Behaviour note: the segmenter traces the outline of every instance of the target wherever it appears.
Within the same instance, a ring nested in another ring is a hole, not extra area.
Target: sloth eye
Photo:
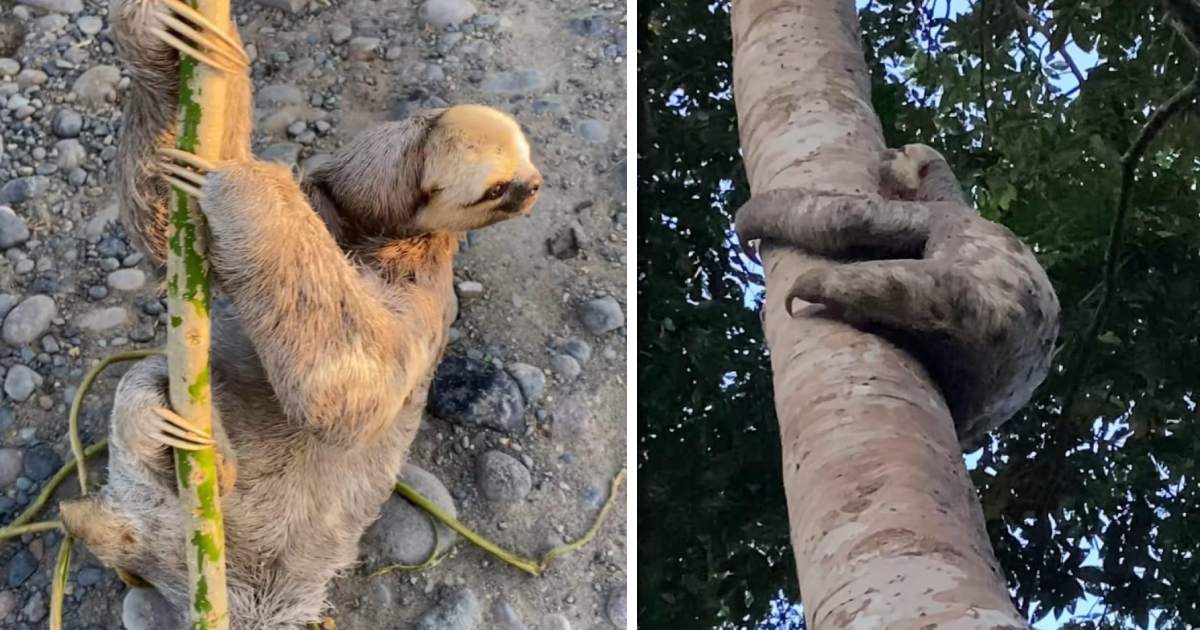
[[[506,192],[510,185],[510,182],[503,182],[492,187],[485,193],[482,199],[484,201],[491,201],[500,198]]]

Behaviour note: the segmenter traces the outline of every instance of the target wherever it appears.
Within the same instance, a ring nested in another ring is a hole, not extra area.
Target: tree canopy
[[[1049,619],[1079,627],[1200,627],[1200,491],[1195,478],[1200,446],[1195,398],[1200,362],[1200,113],[1195,92],[1178,94],[1196,79],[1200,58],[1160,2],[1109,0],[994,0],[913,2],[873,0],[860,9],[864,49],[872,75],[873,99],[889,147],[922,141],[942,151],[985,217],[1004,223],[1034,247],[1060,293],[1063,318],[1055,369],[1032,402],[968,460],[983,502],[989,534],[1018,606],[1032,621]],[[781,477],[771,378],[757,313],[762,291],[760,271],[743,256],[731,228],[734,210],[748,198],[732,98],[728,0],[655,0],[638,3],[638,114],[639,627],[756,627],[779,594],[798,601]]]

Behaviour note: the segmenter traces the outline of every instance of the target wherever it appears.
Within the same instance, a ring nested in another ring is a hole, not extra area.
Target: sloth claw
[[[235,39],[197,11],[180,0],[159,0],[166,9],[158,16],[159,24],[149,29],[150,33],[169,46],[213,68],[228,72],[244,72],[249,64],[249,57]]]
[[[161,148],[158,152],[161,159],[158,165],[165,171],[162,175],[170,184],[190,195],[197,198],[202,197],[201,190],[206,181],[205,173],[210,172],[216,168],[213,164],[193,154],[173,148]]]
[[[165,408],[154,408],[153,412],[161,420],[155,428],[160,432],[155,438],[166,445],[185,450],[200,450],[211,447],[215,444],[214,440],[203,432],[192,422]]]

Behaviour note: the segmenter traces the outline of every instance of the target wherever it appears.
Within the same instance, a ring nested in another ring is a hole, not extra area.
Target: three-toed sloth
[[[251,92],[246,59],[234,24],[212,25],[179,0],[111,0],[112,31],[131,76],[118,155],[122,219],[134,242],[157,264],[166,256],[170,183],[195,192],[207,223],[212,272],[232,306],[212,316],[213,436],[205,435],[168,409],[166,361],[158,357],[137,363],[120,381],[113,406],[108,484],[96,495],[63,504],[63,525],[107,565],[151,583],[182,611],[188,600],[185,537],[170,448],[198,448],[215,443],[220,457],[231,625],[240,630],[288,629],[320,618],[330,578],[354,562],[360,537],[385,502],[421,420],[432,372],[442,353],[453,308],[452,261],[461,232],[529,213],[542,181],[520,127],[508,116],[481,105],[422,111],[401,122],[384,124],[359,136],[298,183],[287,167],[252,160],[250,149]],[[228,73],[229,94],[221,159],[211,165],[174,154],[180,50]]]
[[[1006,227],[982,218],[966,199],[949,165],[937,151],[925,145],[914,144],[884,151],[880,163],[880,194],[855,196],[786,189],[756,195],[736,213],[736,230],[742,243],[761,238],[832,259],[836,262],[799,275],[785,300],[790,313],[794,299],[820,305],[829,316],[880,334],[912,352],[932,374],[944,395],[963,447],[974,447],[985,434],[1013,416],[1029,399],[1048,373],[1059,326],[1059,304],[1053,286],[1031,250]]]

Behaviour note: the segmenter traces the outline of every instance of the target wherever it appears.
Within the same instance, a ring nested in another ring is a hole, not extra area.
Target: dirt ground
[[[625,6],[580,0],[475,0],[476,15],[448,28],[430,25],[440,15],[464,11],[464,0],[433,0],[423,15],[423,3],[359,0],[302,2],[295,13],[234,0],[241,35],[252,55],[255,89],[271,86],[279,100],[258,103],[255,148],[260,157],[303,163],[334,149],[364,129],[421,107],[478,101],[510,112],[524,125],[546,183],[533,215],[473,233],[456,263],[456,279],[468,282],[448,353],[506,367],[522,362],[543,370],[546,393],[526,407],[527,432],[512,435],[427,417],[409,459],[445,484],[463,522],[507,548],[535,557],[585,532],[608,494],[609,480],[626,464],[625,328],[594,334],[580,317],[591,300],[609,295],[625,310],[626,247]],[[93,68],[118,65],[108,36],[107,3],[94,0],[30,0],[24,10],[0,0],[0,14],[27,31],[15,52],[5,52],[0,34],[0,206],[8,206],[29,234],[8,246],[0,227],[0,319],[34,295],[51,296],[55,311],[34,340],[0,345],[0,374],[6,384],[0,416],[0,524],[12,519],[44,485],[43,471],[69,459],[65,413],[82,375],[98,359],[117,350],[161,345],[166,339],[158,304],[162,293],[116,223],[114,191],[109,176],[124,86],[117,76]],[[625,489],[594,542],[556,563],[543,577],[528,576],[459,539],[444,560],[430,569],[366,577],[386,560],[387,552],[366,544],[359,567],[333,584],[331,614],[339,628],[409,628],[430,611],[473,596],[479,614],[448,612],[430,627],[562,630],[625,627]],[[0,628],[43,628],[49,596],[49,579],[59,535],[51,533],[0,543]],[[66,628],[119,629],[126,587],[79,547],[75,554],[66,606]],[[533,479],[529,495],[507,506],[483,498],[476,478],[479,456],[493,449],[518,457]],[[105,436],[113,388],[123,368],[114,368],[95,388],[82,421],[85,443]],[[79,114],[82,128],[73,133],[62,109]],[[58,497],[78,492],[69,481]],[[103,459],[92,468],[103,476]]]

